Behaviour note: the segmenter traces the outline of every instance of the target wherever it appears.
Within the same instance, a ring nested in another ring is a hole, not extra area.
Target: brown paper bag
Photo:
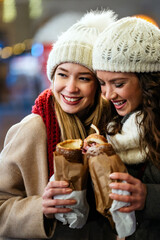
[[[99,151],[98,146],[94,149],[96,149],[94,153],[94,154],[98,153],[98,154],[99,155],[95,156],[89,154],[88,157],[89,165],[89,169],[94,187],[95,198],[96,202],[96,207],[97,211],[103,215],[108,218],[113,228],[114,226],[114,222],[113,222],[111,214],[109,210],[112,204],[113,200],[109,198],[109,194],[111,191],[110,187],[109,189],[109,184],[113,181],[109,177],[110,174],[114,172],[127,172],[127,170],[124,164],[121,160],[119,156],[115,153],[111,145],[112,144],[106,144],[105,143],[106,147],[102,146],[99,146],[100,150],[100,153],[97,152]]]
[[[77,163],[74,159],[74,162],[69,161],[69,159],[67,159],[62,155],[60,154],[55,151],[54,154],[54,177],[56,181],[65,180],[69,182],[69,187],[73,189],[78,191],[81,190],[85,190],[87,187],[87,182],[88,174],[89,170],[88,163],[86,156],[82,155],[81,161],[80,163],[79,159]]]
[[[69,187],[73,189],[72,193],[65,195],[57,195],[53,198],[64,199],[72,199],[72,198],[76,200],[76,204],[68,206],[72,211],[68,213],[59,213],[55,214],[55,218],[60,221],[64,224],[69,224],[69,228],[82,228],[85,224],[87,220],[89,211],[89,206],[86,199],[87,180],[89,171],[88,162],[86,156],[82,155],[82,151],[81,148],[82,144],[82,140],[67,140],[56,145],[56,150],[54,153],[54,180],[60,181],[61,180],[65,180],[69,182]]]

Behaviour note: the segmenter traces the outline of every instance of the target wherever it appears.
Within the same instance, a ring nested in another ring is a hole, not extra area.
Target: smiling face
[[[85,67],[78,64],[72,63],[64,63],[59,65],[56,69],[54,76],[53,83],[53,92],[55,97],[57,101],[60,105],[63,110],[64,111],[71,114],[75,114],[77,113],[81,115],[85,112],[86,108],[93,105],[94,104],[94,100],[97,88],[98,88],[98,84],[97,80],[95,76],[90,70]]]
[[[142,100],[142,91],[140,87],[139,81],[137,77],[134,73],[125,73],[115,72],[101,71],[97,71],[97,76],[100,82],[102,94],[104,97],[112,102],[117,112],[120,116],[124,116],[137,109],[140,104],[141,104]]]

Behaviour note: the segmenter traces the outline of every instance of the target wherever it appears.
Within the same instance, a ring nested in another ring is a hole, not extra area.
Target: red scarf
[[[54,172],[53,165],[53,152],[54,152],[56,148],[56,144],[60,142],[60,131],[58,123],[53,105],[53,100],[52,96],[53,96],[51,89],[46,89],[41,93],[35,101],[35,105],[32,108],[32,113],[39,114],[42,118],[46,126],[47,134],[47,144],[48,164],[49,178],[51,177]]]

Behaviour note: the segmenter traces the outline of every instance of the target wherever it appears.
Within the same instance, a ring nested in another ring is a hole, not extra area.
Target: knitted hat
[[[55,69],[58,65],[62,63],[67,62],[77,63],[82,65],[93,71],[92,64],[92,53],[93,45],[99,33],[103,31],[107,26],[116,20],[116,16],[113,11],[109,10],[104,11],[92,11],[84,15],[78,22],[73,25],[65,32],[60,36],[55,44],[53,44],[53,47],[49,55],[47,65],[47,74],[50,81],[52,80],[53,74]]]
[[[153,72],[160,71],[160,32],[159,28],[145,20],[139,18],[133,17],[125,17],[112,24],[103,31],[99,36],[96,41],[93,51],[93,70],[99,70],[119,72]]]

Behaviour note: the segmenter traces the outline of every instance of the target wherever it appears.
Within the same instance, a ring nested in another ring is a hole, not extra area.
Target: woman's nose
[[[69,82],[68,80],[66,88],[68,92],[77,92],[78,90],[78,88],[77,83],[75,79],[69,79]]]
[[[104,97],[109,100],[115,99],[117,96],[116,92],[111,89],[112,88],[107,88],[103,94]]]

